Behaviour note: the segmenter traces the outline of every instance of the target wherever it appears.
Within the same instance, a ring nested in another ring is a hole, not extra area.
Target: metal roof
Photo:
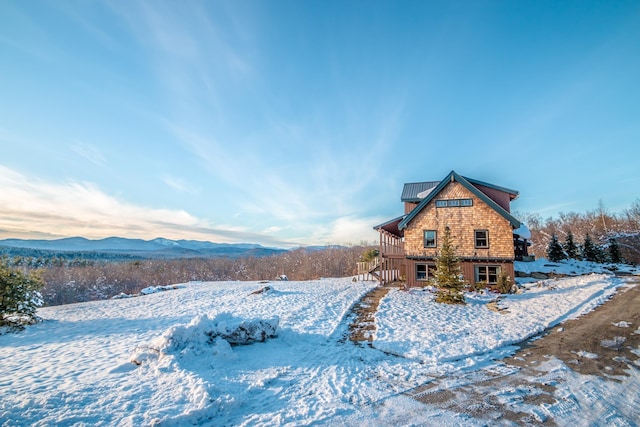
[[[417,195],[427,190],[435,188],[439,183],[439,181],[432,181],[428,182],[405,183],[403,189],[401,197],[401,202],[419,202],[423,199]]]

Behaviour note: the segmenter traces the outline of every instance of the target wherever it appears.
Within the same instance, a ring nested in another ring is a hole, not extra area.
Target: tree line
[[[27,274],[38,274],[44,283],[41,293],[46,305],[58,305],[110,298],[121,293],[134,294],[149,286],[162,286],[193,281],[234,281],[273,280],[283,275],[292,280],[309,280],[324,277],[345,277],[357,274],[357,262],[370,246],[338,246],[319,249],[308,249],[302,248],[275,255],[260,257],[222,258],[156,259],[138,260],[126,262],[63,259],[57,258],[55,262],[37,261],[21,257],[6,258],[8,264]]]
[[[546,250],[547,259],[555,262],[567,259],[573,259],[601,263],[625,263],[626,261],[621,254],[619,246],[615,238],[610,237],[607,245],[599,245],[595,244],[588,234],[584,237],[584,242],[580,245],[575,242],[572,232],[569,231],[563,244],[559,240],[557,236],[553,234]]]
[[[617,214],[608,212],[601,202],[597,209],[581,213],[560,213],[558,217],[544,219],[538,214],[514,213],[514,215],[527,225],[531,232],[531,246],[528,252],[539,258],[549,258],[549,250],[554,238],[560,246],[565,258],[582,259],[598,262],[615,262],[619,261],[635,264],[640,264],[640,199],[634,202],[630,207]],[[563,256],[559,252],[555,252],[554,256]]]

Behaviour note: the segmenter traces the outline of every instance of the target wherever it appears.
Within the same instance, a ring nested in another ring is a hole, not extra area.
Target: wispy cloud
[[[164,125],[188,150],[198,157],[213,176],[232,193],[233,200],[227,200],[237,206],[237,218],[248,222],[271,221],[260,228],[281,227],[291,231],[295,230],[308,241],[333,243],[350,241],[371,240],[371,227],[375,222],[365,221],[361,227],[339,226],[349,217],[354,221],[367,208],[365,195],[369,186],[379,185],[379,160],[389,155],[402,124],[403,103],[399,102],[388,108],[383,120],[377,121],[374,126],[369,125],[363,135],[357,135],[364,125],[358,122],[352,134],[335,136],[345,140],[344,145],[333,141],[331,145],[325,143],[325,138],[333,138],[314,123],[276,121],[257,134],[238,142],[218,138],[215,133],[203,134],[197,128],[187,128],[181,124],[165,120]],[[337,218],[344,218],[339,221],[329,230],[326,226]]]
[[[147,48],[146,60],[169,102],[154,115],[160,125],[165,127],[182,147],[187,149],[214,178],[206,190],[227,196],[225,209],[229,209],[237,220],[251,224],[257,230],[278,229],[314,240],[300,230],[313,234],[335,218],[357,217],[362,212],[365,189],[374,183],[379,171],[376,166],[391,150],[401,127],[406,97],[401,93],[381,95],[374,106],[337,98],[336,107],[344,112],[324,111],[324,102],[307,114],[293,111],[269,100],[283,94],[271,92],[265,81],[271,78],[259,53],[260,40],[253,33],[252,18],[238,12],[237,8],[214,3],[197,3],[188,8],[177,7],[172,3],[135,3],[125,5],[111,4],[139,43]],[[188,184],[174,177],[164,176],[164,183],[180,192],[189,189]],[[328,238],[338,242],[363,239],[350,234],[342,239],[335,233]],[[340,131],[329,133],[337,118]],[[361,107],[370,112],[363,115]]]
[[[71,150],[78,155],[97,165],[102,165],[106,164],[106,159],[100,150],[94,145],[89,144],[82,142],[76,142],[71,145]]]
[[[91,183],[68,182],[64,183],[49,183],[21,173],[0,165],[0,186],[3,190],[0,194],[0,234],[6,237],[25,236],[45,236],[55,237],[82,236],[90,238],[101,238],[111,236],[133,237],[150,239],[155,237],[200,239],[221,242],[253,242],[277,246],[291,246],[291,243],[270,236],[239,229],[216,227],[204,219],[196,217],[183,210],[160,209],[141,206],[126,202],[104,192]]]
[[[162,176],[162,181],[168,186],[173,189],[177,191],[192,194],[198,194],[200,190],[187,182],[182,178],[169,175]]]
[[[293,175],[288,172],[299,169],[293,165],[284,163],[280,164],[268,164],[260,154],[261,146],[251,144],[240,147],[232,142],[224,143],[211,135],[203,135],[196,131],[165,120],[165,125],[185,147],[201,160],[206,169],[237,196],[235,201],[244,214],[267,215],[279,221],[305,220],[319,215],[318,210],[309,202],[319,194],[315,187],[300,188],[305,175]],[[265,134],[265,141],[270,141],[269,136]]]
[[[55,44],[51,42],[51,38],[47,31],[26,13],[20,9],[19,5],[7,2],[1,4],[2,8],[1,12],[4,18],[14,23],[17,27],[21,28],[21,32],[29,37],[21,37],[17,34],[14,34],[6,29],[4,31],[0,30],[0,45],[4,45],[10,48],[19,50],[48,63],[59,63],[64,59],[68,58],[61,49],[57,48]]]
[[[543,215],[554,215],[559,212],[562,212],[563,210],[570,209],[572,205],[572,203],[563,202],[565,203],[558,203],[550,205],[542,206],[540,208],[536,209],[536,213]]]
[[[116,2],[111,4],[112,8],[125,22],[131,33],[140,44],[148,48],[146,59],[150,68],[158,78],[177,109],[198,109],[196,103],[205,103],[216,111],[223,111],[218,97],[228,84],[253,75],[251,62],[246,58],[246,52],[251,52],[251,47],[247,45],[246,28],[221,24],[233,12],[217,3],[190,3],[188,7],[172,2],[134,2],[120,3]],[[216,11],[206,10],[211,8]]]
[[[377,234],[372,227],[385,221],[382,217],[366,218],[351,216],[347,216],[338,218],[331,222],[328,226],[318,229],[313,241],[318,241],[327,244],[343,244],[345,243],[358,244],[363,241],[371,243],[378,238]]]

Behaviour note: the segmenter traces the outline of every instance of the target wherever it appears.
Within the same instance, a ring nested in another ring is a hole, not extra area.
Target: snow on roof
[[[418,198],[423,199],[434,189],[432,188],[431,188],[424,191],[418,193],[417,196]]]
[[[519,227],[513,231],[513,234],[515,234],[519,236],[524,239],[530,240],[531,238],[531,233],[527,226],[523,223],[521,223],[520,227]]]

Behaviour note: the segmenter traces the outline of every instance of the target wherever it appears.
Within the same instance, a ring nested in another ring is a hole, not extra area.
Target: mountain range
[[[270,248],[258,244],[246,243],[215,243],[206,241],[184,240],[173,240],[162,238],[148,240],[113,237],[96,240],[92,240],[81,237],[72,237],[53,240],[9,239],[0,240],[0,253],[9,255],[36,256],[74,253],[75,254],[104,254],[110,257],[145,258],[198,258],[223,257],[266,256],[286,252],[284,249]]]

